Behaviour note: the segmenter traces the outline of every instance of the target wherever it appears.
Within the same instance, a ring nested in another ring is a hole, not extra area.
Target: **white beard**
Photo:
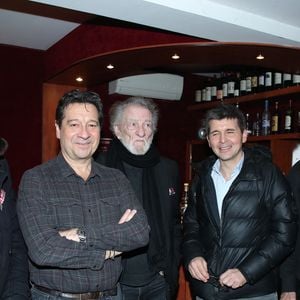
[[[149,141],[144,140],[144,145],[139,147],[133,146],[135,145],[131,142],[129,143],[125,143],[125,142],[121,140],[122,144],[126,147],[128,151],[135,155],[144,155],[149,149],[151,145],[153,138],[152,136],[152,138],[148,140]]]

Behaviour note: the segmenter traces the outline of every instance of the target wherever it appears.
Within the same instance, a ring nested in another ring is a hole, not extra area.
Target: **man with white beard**
[[[124,101],[115,103],[110,110],[110,128],[115,136],[106,154],[100,154],[96,159],[107,166],[119,169],[127,176],[145,210],[151,228],[149,245],[123,255],[123,270],[120,281],[124,300],[134,300],[138,299],[155,300],[175,299],[178,285],[178,273],[180,257],[179,250],[181,239],[180,212],[179,207],[180,185],[178,167],[176,162],[161,156],[152,143],[157,128],[158,118],[158,109],[153,100],[140,97],[131,97]]]

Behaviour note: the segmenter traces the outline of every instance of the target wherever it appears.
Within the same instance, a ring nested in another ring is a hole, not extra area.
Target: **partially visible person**
[[[281,293],[280,300],[300,300],[300,221],[298,218],[298,233],[296,247],[294,252],[286,259],[282,265],[280,270],[281,284]],[[299,219],[300,205],[300,161],[298,161],[291,169],[287,177],[291,187],[296,204],[298,212],[298,217]]]
[[[29,288],[28,267],[27,250],[20,230],[16,212],[15,201],[15,194],[12,188],[12,184],[9,167],[7,161],[4,156],[6,149],[7,151],[8,144],[6,140],[0,137],[0,221],[0,299],[9,299],[16,300],[29,299]]]
[[[120,254],[146,245],[149,240],[149,227],[144,210],[137,200],[128,180],[120,171],[100,165],[93,160],[92,156],[99,145],[101,124],[103,119],[102,104],[98,94],[88,91],[82,92],[75,90],[65,94],[60,100],[57,107],[55,123],[56,135],[60,142],[61,151],[57,157],[34,168],[25,172],[20,184],[17,206],[22,230],[29,250],[30,264],[30,278],[32,285],[31,293],[33,300],[50,299],[99,299],[104,300],[121,299],[121,294],[116,290],[121,271],[121,259]]]
[[[178,273],[180,258],[181,231],[179,203],[180,189],[178,166],[176,162],[160,155],[157,149],[153,144],[153,138],[157,128],[159,110],[153,100],[140,97],[131,97],[124,101],[115,103],[110,110],[110,127],[115,137],[112,142],[106,155],[99,156],[97,159],[108,166],[121,170],[128,178],[139,200],[146,212],[151,229],[149,246],[141,247],[133,251],[123,254],[123,264],[124,268],[120,281],[124,300],[156,300],[175,299],[178,285]]]
[[[0,159],[4,158],[4,155],[8,148],[8,143],[4,138],[0,138]]]
[[[208,300],[221,299],[277,300],[277,269],[284,258],[292,252],[296,237],[296,217],[294,213],[292,200],[288,183],[280,170],[272,163],[270,153],[259,147],[246,148],[242,146],[247,140],[247,131],[245,127],[245,118],[242,112],[233,105],[225,104],[208,111],[205,118],[208,143],[212,150],[214,155],[203,161],[198,168],[193,188],[195,196],[191,198],[184,217],[184,235],[183,248],[184,264],[189,273],[192,290],[197,299],[203,299]]]

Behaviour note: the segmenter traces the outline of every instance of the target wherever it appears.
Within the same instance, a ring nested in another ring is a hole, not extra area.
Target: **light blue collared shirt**
[[[225,181],[225,179],[221,173],[220,168],[220,161],[221,160],[217,159],[212,168],[211,175],[212,178],[214,183],[216,194],[218,209],[219,215],[221,219],[221,215],[222,210],[223,200],[229,189],[231,185],[235,179],[239,174],[243,165],[244,159],[244,154],[241,159],[236,166],[233,171],[229,179]]]

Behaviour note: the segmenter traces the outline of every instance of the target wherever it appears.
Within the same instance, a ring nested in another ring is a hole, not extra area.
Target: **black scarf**
[[[164,230],[161,228],[164,218],[159,197],[154,170],[155,165],[159,163],[160,159],[159,153],[155,147],[151,145],[148,151],[143,155],[135,155],[128,151],[119,140],[115,138],[111,143],[106,156],[106,165],[121,170],[126,175],[123,163],[124,162],[135,167],[143,169],[142,182],[142,193],[144,209],[146,213],[151,230],[150,235],[150,239],[147,253],[150,263],[158,271],[165,269],[165,256],[164,258],[165,249],[164,245],[165,243]]]

